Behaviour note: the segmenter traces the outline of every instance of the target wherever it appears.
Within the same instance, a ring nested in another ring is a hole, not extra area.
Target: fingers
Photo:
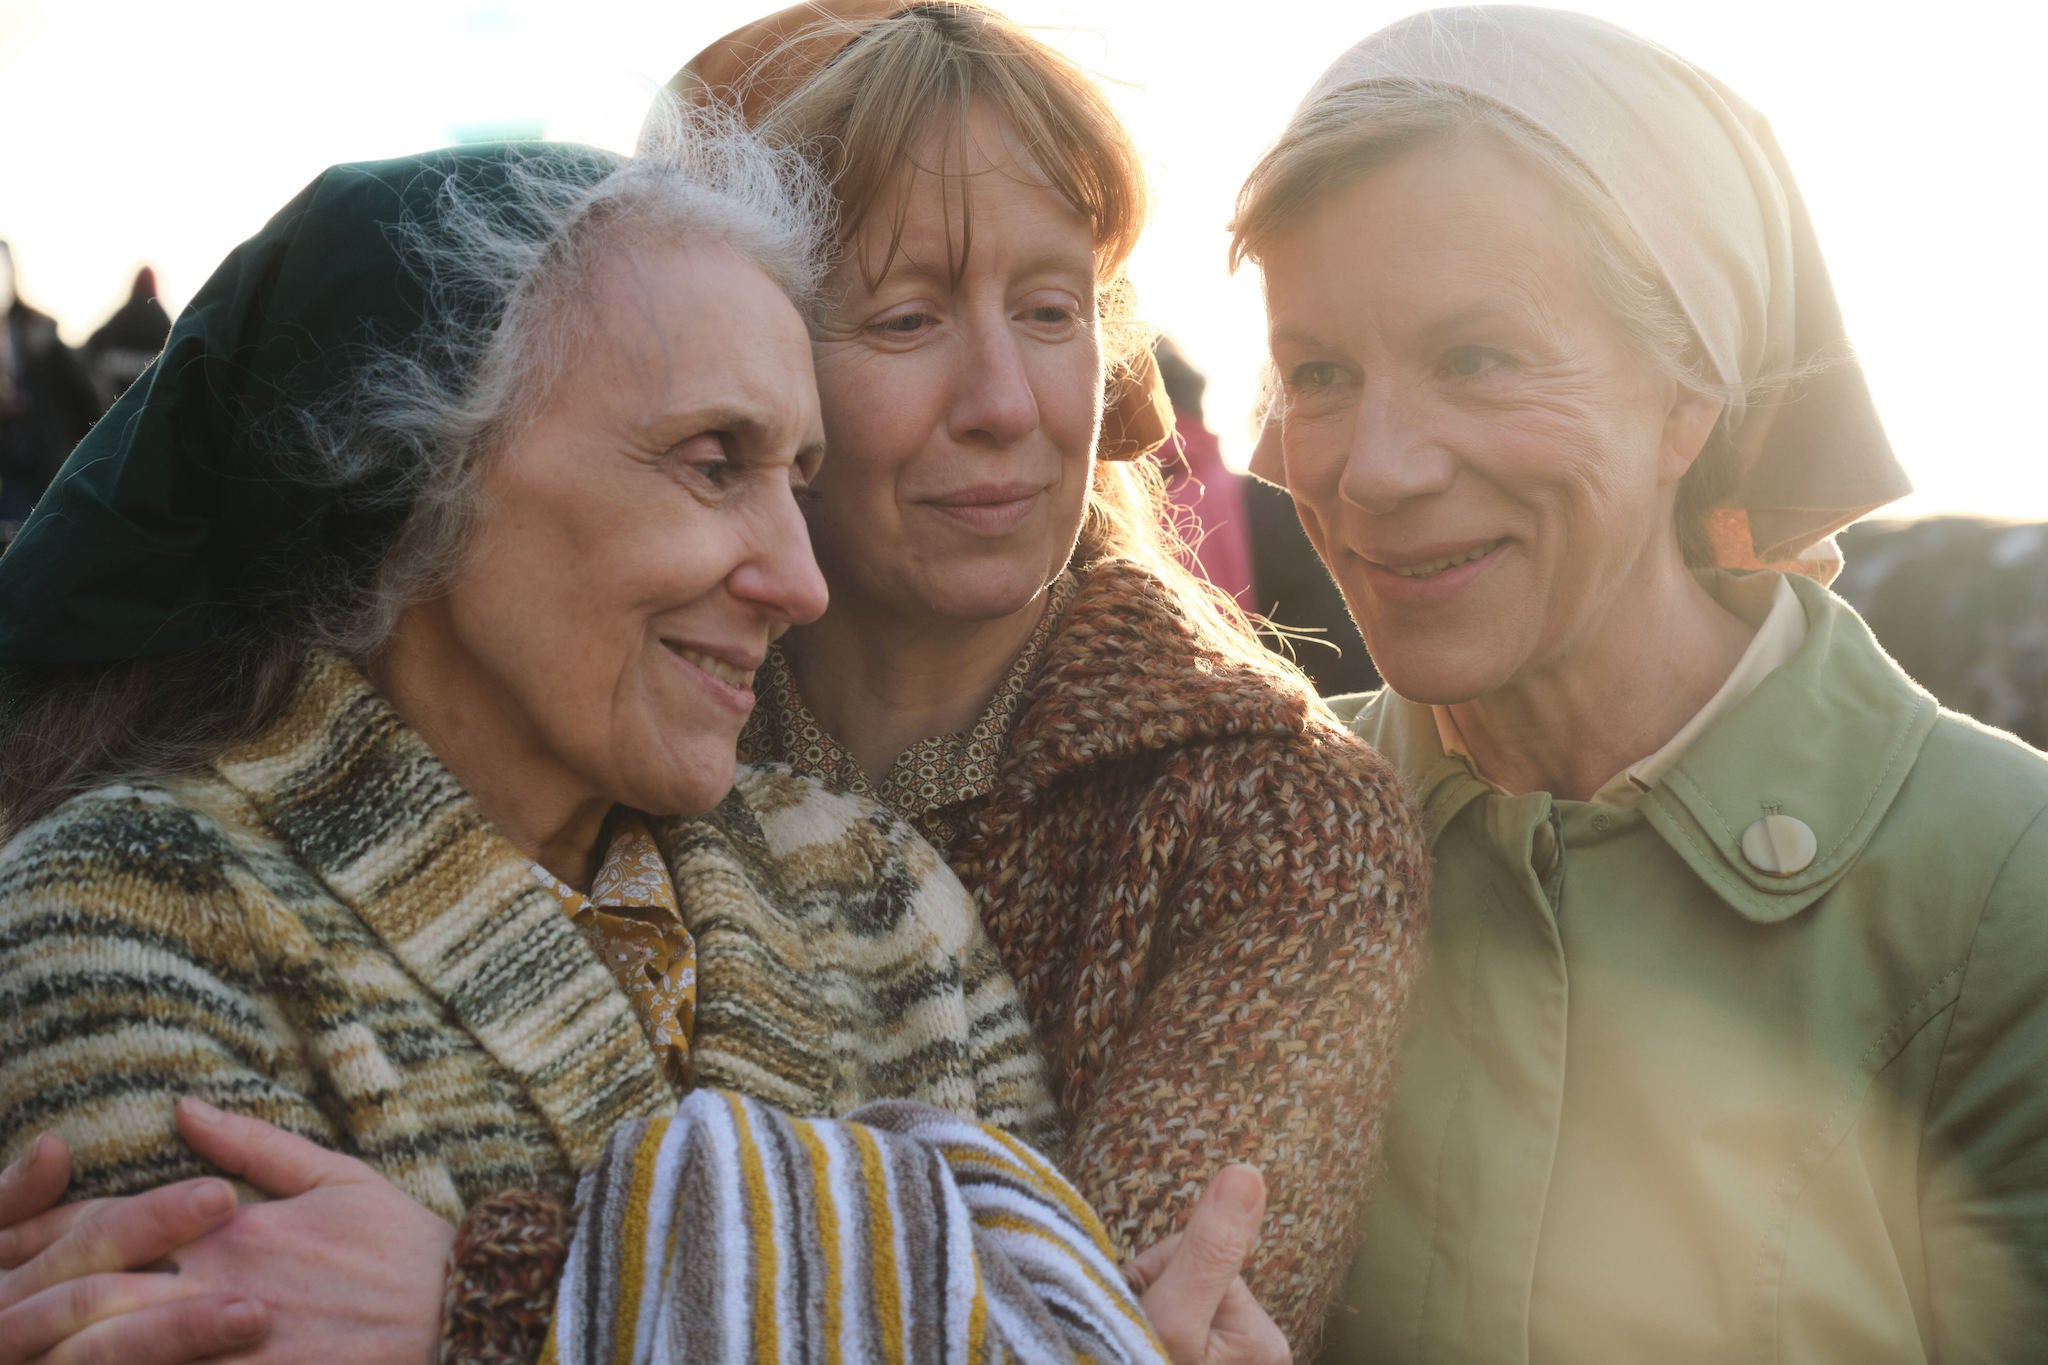
[[[1293,1352],[1285,1334],[1258,1303],[1243,1279],[1238,1276],[1227,1286],[1213,1323],[1209,1358],[1221,1365],[1291,1365]]]
[[[209,1296],[149,1307],[90,1327],[49,1353],[48,1365],[182,1365],[260,1346],[269,1332],[267,1309],[258,1301]]]
[[[55,1286],[0,1314],[0,1365],[22,1365],[30,1360],[55,1365],[98,1365],[103,1362],[125,1365],[175,1365],[253,1346],[268,1334],[269,1316],[261,1302],[220,1294],[195,1294],[173,1275],[96,1275]]]
[[[1171,1357],[1178,1362],[1205,1360],[1211,1331],[1223,1300],[1257,1241],[1265,1204],[1264,1182],[1256,1168],[1236,1164],[1224,1167],[1211,1181],[1181,1232],[1181,1242],[1140,1300]]]
[[[170,1185],[135,1196],[97,1201],[75,1217],[72,1207],[52,1211],[27,1232],[36,1238],[56,1229],[26,1263],[0,1276],[0,1308],[11,1307],[52,1286],[85,1277],[140,1269],[164,1258],[230,1218],[237,1206],[234,1191],[223,1179],[203,1178]]]
[[[1176,1232],[1146,1248],[1120,1267],[1122,1274],[1135,1293],[1142,1296],[1157,1279],[1177,1251],[1182,1239],[1182,1233]]]
[[[70,1175],[68,1150],[62,1139],[51,1132],[37,1137],[22,1154],[0,1174],[0,1230],[9,1229],[55,1206],[68,1186]],[[12,1264],[4,1260],[4,1252],[0,1252],[0,1264]]]
[[[55,1242],[75,1225],[101,1211],[102,1201],[92,1200],[59,1206],[0,1232],[0,1270],[12,1270],[26,1264]]]
[[[272,1198],[289,1198],[324,1185],[376,1178],[367,1166],[260,1120],[227,1113],[190,1096],[177,1104],[177,1125],[182,1136],[198,1155],[226,1172],[241,1177]]]

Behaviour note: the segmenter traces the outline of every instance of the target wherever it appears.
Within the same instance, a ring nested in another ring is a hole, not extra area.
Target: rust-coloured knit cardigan
[[[1264,1240],[1248,1278],[1301,1356],[1313,1350],[1332,1287],[1348,1261],[1393,1080],[1399,1016],[1420,955],[1429,859],[1419,823],[1390,767],[1330,718],[1313,697],[1207,647],[1169,606],[1158,581],[1131,563],[1112,561],[1086,569],[1012,735],[997,784],[947,859],[976,896],[997,949],[1017,979],[1072,1125],[1068,1170],[1126,1253],[1170,1233],[1216,1168],[1235,1159],[1262,1167],[1271,1193]]]

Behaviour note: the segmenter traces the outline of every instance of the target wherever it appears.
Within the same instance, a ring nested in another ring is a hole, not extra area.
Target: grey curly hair
[[[657,238],[723,245],[764,271],[802,312],[813,305],[826,269],[831,203],[814,168],[795,152],[771,146],[728,114],[671,101],[643,135],[640,150],[593,186],[581,185],[539,159],[514,167],[515,209],[469,202],[451,181],[431,225],[413,221],[394,228],[395,245],[433,300],[503,299],[496,323],[479,330],[474,309],[433,306],[430,323],[404,345],[368,356],[349,392],[294,413],[297,430],[282,438],[303,457],[304,478],[359,487],[372,463],[406,471],[400,487],[411,513],[368,588],[320,613],[316,642],[353,658],[366,659],[384,642],[404,607],[437,589],[458,562],[479,511],[478,488],[490,456],[551,394],[589,329],[589,282],[600,261],[619,246]]]
[[[409,334],[360,349],[343,392],[312,396],[262,433],[291,477],[342,490],[378,483],[407,510],[395,540],[374,569],[253,616],[236,636],[198,650],[113,663],[0,669],[0,840],[75,794],[110,781],[153,777],[200,767],[275,718],[307,658],[324,649],[367,663],[388,639],[405,607],[439,591],[459,564],[480,514],[480,484],[494,454],[544,404],[589,332],[588,283],[601,261],[623,246],[660,239],[724,246],[761,269],[807,312],[827,268],[832,206],[816,172],[797,153],[772,147],[727,115],[675,105],[653,122],[638,151],[595,182],[560,158],[534,156],[516,164],[506,196],[474,201],[451,179],[430,221],[395,223],[389,230],[398,259],[427,288],[427,320]]]

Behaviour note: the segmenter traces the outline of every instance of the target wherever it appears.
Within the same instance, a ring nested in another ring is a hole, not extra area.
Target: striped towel
[[[903,1100],[868,1104],[841,1120],[799,1119],[730,1092],[698,1090],[669,1117],[626,1122],[580,1185],[578,1223],[542,1365],[683,1361],[818,1363],[1039,1361],[1164,1362],[1165,1354],[1117,1270],[1099,1220],[1045,1158],[1001,1131]]]

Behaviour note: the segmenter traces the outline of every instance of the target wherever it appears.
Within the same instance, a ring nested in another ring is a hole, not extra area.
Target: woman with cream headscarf
[[[1336,1359],[1535,1361],[2020,1360],[2048,1351],[2048,932],[2048,762],[2009,738],[1943,712],[1884,656],[1852,609],[1828,593],[1830,532],[1906,491],[1852,356],[1799,192],[1764,120],[1706,73],[1600,20],[1536,9],[1487,7],[1425,13],[1380,31],[1337,60],[1248,179],[1234,226],[1237,255],[1262,267],[1281,397],[1278,465],[1389,686],[1339,707],[1403,772],[1424,804],[1436,851],[1433,938],[1374,1199],[1331,1345]]]

